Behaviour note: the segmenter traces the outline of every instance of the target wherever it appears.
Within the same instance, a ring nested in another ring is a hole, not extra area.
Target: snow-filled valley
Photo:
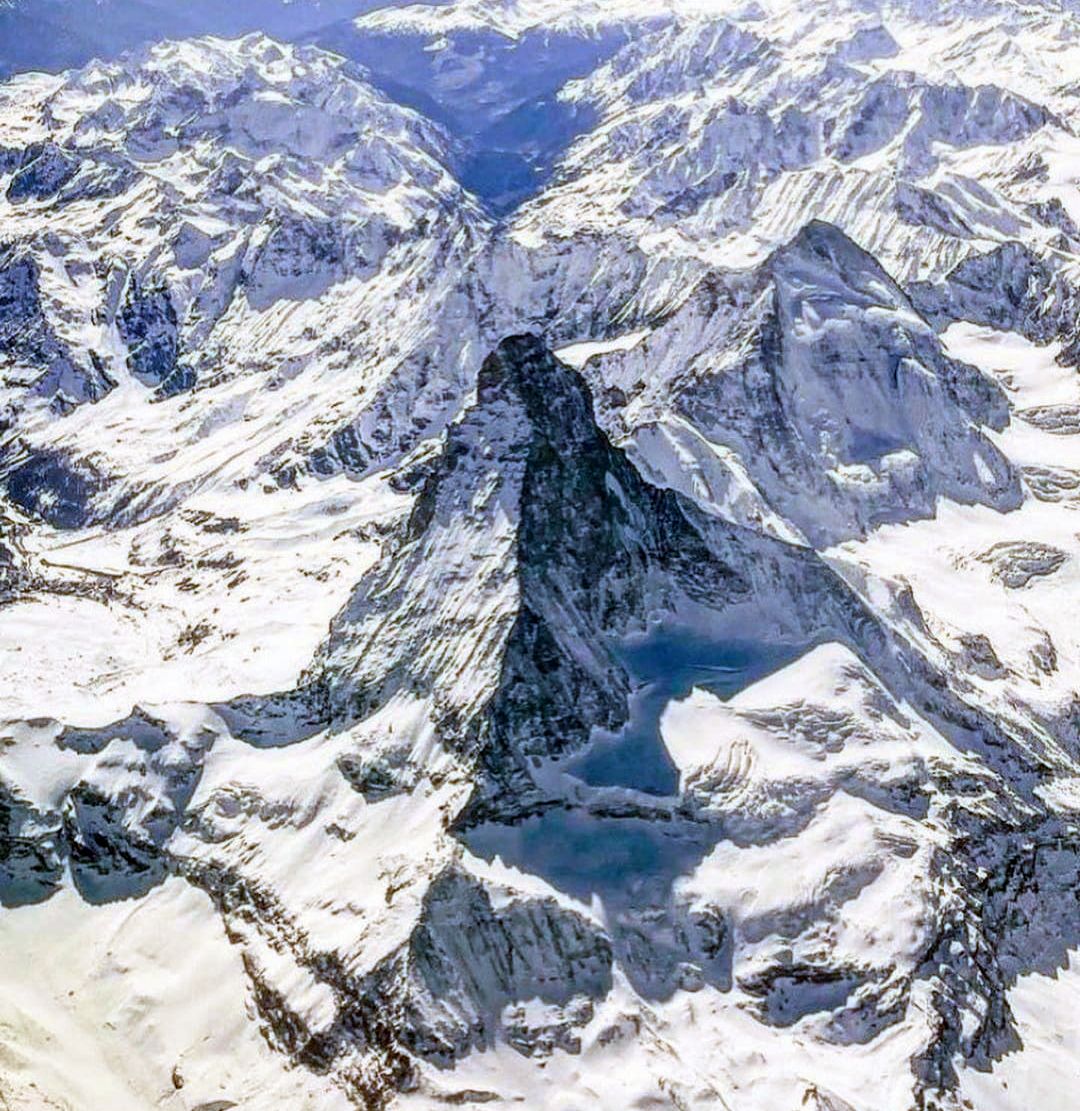
[[[1080,1047],[1080,266],[1080,10],[1072,0],[453,0],[429,4],[264,0],[224,5],[0,3],[0,912],[0,1107],[7,1111],[320,1111],[464,1106],[745,1111],[1073,1111]]]

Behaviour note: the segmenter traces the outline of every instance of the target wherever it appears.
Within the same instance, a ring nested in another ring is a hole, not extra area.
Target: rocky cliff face
[[[604,411],[620,438],[631,438],[652,468],[689,492],[694,477],[675,452],[692,452],[718,470],[726,465],[715,456],[726,452],[728,476],[709,500],[716,510],[744,474],[765,498],[759,513],[773,512],[820,546],[890,520],[932,515],[936,498],[943,494],[961,502],[985,502],[1002,510],[1016,508],[1021,498],[1018,476],[982,429],[1002,430],[1009,418],[1002,389],[976,369],[948,358],[934,330],[881,267],[832,225],[812,223],[757,271],[730,273],[705,280],[670,317],[631,350],[597,354],[584,370],[603,389]]]
[[[288,5],[287,32],[348,54],[254,36],[165,42],[58,76],[24,74],[0,83],[0,644],[8,681],[0,731],[0,983],[6,1003],[0,1101],[14,1108],[439,1107],[450,1105],[989,1111],[1072,1107],[1080,744],[1076,691],[1077,301],[1075,13],[1051,3],[665,5],[458,1],[356,14],[346,5]],[[185,15],[274,29],[277,7]]]

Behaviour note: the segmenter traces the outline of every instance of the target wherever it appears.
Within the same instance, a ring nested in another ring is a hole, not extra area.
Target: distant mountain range
[[[294,38],[383,5],[377,0],[234,0],[225,4],[214,0],[189,0],[183,4],[166,0],[3,0],[0,4],[0,75],[30,70],[57,71],[82,65],[94,57],[112,58],[123,51],[148,42],[204,34],[235,35],[261,29],[283,38]]]

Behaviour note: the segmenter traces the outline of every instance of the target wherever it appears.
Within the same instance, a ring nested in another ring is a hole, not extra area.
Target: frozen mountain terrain
[[[29,70],[57,71],[168,37],[181,37],[213,33],[231,36],[262,29],[287,39],[302,38],[321,28],[330,27],[379,6],[382,0],[234,0],[226,5],[209,0],[184,0],[183,4],[164,0],[1,0],[0,5],[0,74],[6,75]]]
[[[1072,0],[759,0],[451,0],[445,4],[12,2],[0,11],[0,400],[0,1108],[77,1111],[491,1107],[791,1111],[1073,1111],[1080,910],[1080,360],[1080,12]]]

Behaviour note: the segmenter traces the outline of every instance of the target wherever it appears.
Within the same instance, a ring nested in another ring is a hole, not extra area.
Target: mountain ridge
[[[0,980],[9,1005],[0,1097],[14,1108],[390,1107],[499,1106],[981,1111],[1069,1107],[1078,911],[1076,546],[1077,430],[1076,12],[1070,4],[887,4],[478,2],[459,0],[313,26],[297,11],[283,43],[264,33],[155,43],[60,75],[20,74],[0,83],[0,647],[10,679],[0,734]]]

